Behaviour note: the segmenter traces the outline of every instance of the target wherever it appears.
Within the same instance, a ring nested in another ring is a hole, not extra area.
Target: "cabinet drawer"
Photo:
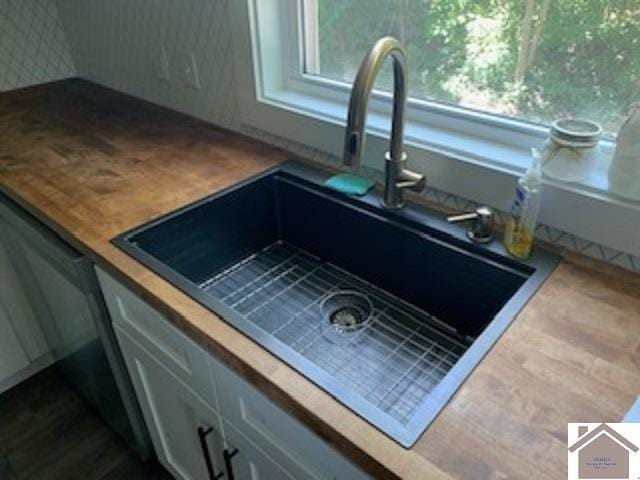
[[[309,472],[307,478],[339,480],[365,480],[367,476],[318,437],[286,413],[277,407],[264,395],[233,372],[215,361],[211,361],[211,368],[217,388],[222,415],[241,432],[289,472]]]
[[[214,409],[218,410],[215,388],[210,378],[208,365],[209,355],[170,323],[166,318],[101,269],[96,268],[98,276],[112,320],[116,324],[131,336],[164,365],[168,370],[202,397]]]

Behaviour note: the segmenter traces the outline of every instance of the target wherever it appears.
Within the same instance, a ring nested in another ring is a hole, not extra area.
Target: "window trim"
[[[349,91],[347,84],[302,73],[303,52],[301,46],[303,17],[297,0],[241,0],[230,4],[236,62],[236,74],[241,124],[341,157]],[[509,208],[516,177],[524,172],[530,160],[530,147],[539,145],[547,135],[547,127],[435,102],[413,99],[409,101],[405,133],[405,144],[412,168],[427,174],[429,186],[505,210]],[[640,240],[631,225],[640,223],[640,204],[617,197],[608,191],[607,170],[615,145],[610,139],[601,142],[604,159],[586,184],[571,184],[545,179],[545,196],[540,219],[542,223],[635,255],[640,255]],[[366,166],[381,170],[383,157],[388,145],[391,94],[375,91],[370,102],[367,132],[368,136]]]

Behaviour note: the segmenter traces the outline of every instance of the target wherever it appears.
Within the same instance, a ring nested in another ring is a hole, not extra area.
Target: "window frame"
[[[407,103],[406,121],[431,124],[438,128],[444,128],[468,135],[470,127],[481,128],[480,136],[492,141],[504,141],[504,131],[519,134],[536,141],[544,140],[548,134],[548,126],[518,118],[514,118],[435,100],[409,96]],[[320,56],[318,40],[315,45],[310,45],[305,31],[301,27],[297,32],[289,31],[287,41],[291,47],[290,56],[286,66],[285,87],[300,92],[342,102],[348,101],[351,87],[348,82],[336,80],[305,72],[305,63],[310,54],[319,62]],[[281,15],[288,16],[287,22],[298,22],[306,27],[312,22],[306,10],[310,4],[317,4],[317,0],[298,0],[291,9],[281,8]],[[389,92],[374,89],[371,96],[371,110],[382,114],[386,109],[380,107],[383,103],[390,104],[393,95]],[[520,145],[522,140],[519,135],[508,144]],[[295,51],[305,52],[297,56]],[[409,69],[412,63],[409,58]],[[318,32],[318,26],[313,27]]]
[[[305,19],[301,7],[302,0],[238,0],[230,4],[236,59],[236,76],[241,124],[339,157],[342,153],[344,130],[350,87],[346,83],[303,73],[305,47],[302,30]],[[405,130],[405,145],[412,168],[426,174],[429,186],[505,210],[509,209],[516,178],[524,172],[531,160],[530,149],[541,144],[548,135],[548,127],[541,125],[433,101],[411,98],[408,103]],[[597,168],[585,184],[572,184],[545,179],[545,193],[540,220],[545,224],[635,255],[640,254],[640,242],[629,221],[640,225],[640,204],[613,195],[608,189],[607,169],[616,145],[610,138],[601,141],[602,157]],[[367,154],[363,165],[379,170],[383,168],[382,158],[388,146],[390,125],[391,93],[374,90],[369,106],[367,130]]]
[[[517,118],[513,118],[438,101],[409,96],[406,112],[407,131],[405,141],[423,148],[452,154],[461,158],[467,156],[476,162],[482,162],[520,174],[525,171],[530,161],[530,151],[532,147],[539,147],[548,136],[549,126]],[[283,0],[263,9],[264,13],[269,7],[280,20],[281,28],[279,41],[281,53],[279,58],[269,58],[279,72],[257,79],[260,84],[260,100],[266,103],[305,112],[316,117],[324,117],[327,121],[344,122],[350,91],[349,83],[304,73],[305,53],[315,50],[305,43],[303,27],[307,22],[302,5],[312,3],[318,0]],[[382,127],[379,117],[385,117],[389,115],[392,96],[390,92],[373,89],[369,104],[370,130],[375,136],[389,134],[389,127]],[[608,190],[601,171],[607,169],[615,147],[614,139],[606,138],[601,141],[602,155],[600,173],[580,186],[585,190],[600,193]],[[496,149],[490,145],[504,145],[510,160],[496,158]],[[429,131],[445,131],[450,134],[439,140],[429,138]],[[410,126],[419,126],[418,133],[412,136]],[[252,30],[256,29],[260,21],[256,16]],[[266,0],[262,5],[267,5],[271,0]],[[469,143],[467,147],[457,147]],[[254,7],[254,16],[258,13]]]

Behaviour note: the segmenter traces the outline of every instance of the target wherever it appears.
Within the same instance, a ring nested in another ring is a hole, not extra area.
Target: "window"
[[[640,100],[640,4],[637,0],[562,0],[304,0],[304,73],[323,79],[352,82],[363,55],[378,38],[392,34],[406,46],[409,58],[411,96],[498,115],[541,123],[564,117],[584,117],[600,122],[607,133],[614,134],[618,130],[628,104]],[[388,65],[381,73],[376,87],[385,90],[391,89],[392,70]]]
[[[256,135],[270,134],[309,147],[339,158],[343,154],[344,126],[353,76],[363,56],[377,38],[390,33],[402,39],[408,48],[412,93],[406,113],[405,148],[412,168],[427,175],[428,186],[502,209],[508,209],[517,177],[531,164],[530,147],[540,146],[549,133],[545,123],[564,114],[586,116],[602,123],[610,134],[616,131],[627,104],[640,99],[640,3],[636,0],[303,0],[238,0],[230,3],[239,110],[238,123]],[[619,198],[609,191],[607,172],[615,144],[610,137],[600,142],[600,155],[590,177],[581,185],[546,180],[540,222],[621,251],[639,253],[636,226],[640,221],[640,205]],[[364,166],[380,170],[389,144],[390,108],[390,71],[382,71],[369,105]]]

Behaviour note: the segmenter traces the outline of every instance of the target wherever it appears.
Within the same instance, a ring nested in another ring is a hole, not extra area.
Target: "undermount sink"
[[[462,227],[447,225],[441,215],[413,205],[394,213],[380,208],[376,192],[355,200],[321,186],[328,174],[294,161],[117,237],[116,244],[287,363],[400,444],[411,447],[553,269],[558,258],[538,248],[530,261],[522,262],[505,256],[498,242],[486,248],[467,241]]]

